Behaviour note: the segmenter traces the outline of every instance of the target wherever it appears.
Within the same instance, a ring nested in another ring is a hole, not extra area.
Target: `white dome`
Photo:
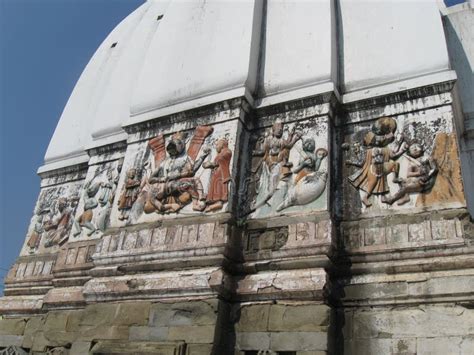
[[[333,0],[301,1],[261,0],[231,1],[216,0],[170,1],[149,0],[120,23],[99,47],[82,74],[65,108],[46,153],[45,163],[40,172],[87,161],[86,149],[125,140],[127,136],[121,127],[230,98],[246,96],[251,104],[258,107],[330,91],[343,95],[343,102],[378,95],[384,87],[396,91],[421,82],[428,83],[434,75],[451,75],[441,19],[436,0],[404,1],[366,1],[340,0],[337,7]]]

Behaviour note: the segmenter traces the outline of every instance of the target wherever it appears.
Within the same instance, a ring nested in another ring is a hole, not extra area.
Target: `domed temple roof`
[[[452,80],[441,19],[436,1],[400,2],[384,2],[342,0],[335,2],[330,0],[285,2],[274,0],[263,1],[255,0],[233,2],[196,0],[191,2],[149,0],[120,23],[102,43],[84,70],[62,114],[45,156],[45,165],[38,170],[42,172],[88,161],[87,149],[125,140],[127,136],[122,127],[228,99],[245,96],[252,106],[259,107],[333,91],[345,102],[371,97],[426,82],[440,81],[440,75]]]

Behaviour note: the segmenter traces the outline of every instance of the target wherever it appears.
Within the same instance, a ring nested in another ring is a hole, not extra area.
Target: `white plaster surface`
[[[135,116],[194,99],[228,91],[237,88],[246,88],[252,92],[256,84],[262,1],[248,1],[228,2],[199,0],[191,2],[173,1],[166,12],[161,28],[155,34],[146,56],[134,93],[131,105],[131,115]]]
[[[78,81],[65,107],[46,152],[45,165],[59,161],[86,155],[84,149],[91,141],[91,127],[95,117],[95,113],[103,96],[107,91],[107,83],[111,82],[108,72],[113,70],[116,59],[115,49],[120,47],[111,48],[112,44],[128,36],[150,4],[146,3],[130,15],[116,27],[104,41],[89,62]],[[117,114],[114,110],[111,114]]]
[[[406,80],[412,80],[411,85],[424,85],[426,78],[443,80],[443,75],[449,72],[448,57],[439,8],[435,0],[405,1],[364,1],[342,0],[337,8],[331,0],[309,1],[286,1],[270,0],[266,3],[257,0],[237,1],[200,0],[192,1],[149,0],[119,24],[103,42],[83,72],[64,110],[45,156],[45,165],[38,170],[42,172],[87,161],[85,150],[123,140],[127,137],[121,127],[235,97],[245,96],[252,105],[259,107],[336,90],[339,72],[345,102],[404,90]]]
[[[413,1],[368,1],[340,0],[341,29],[342,35],[341,42],[343,62],[343,83],[346,92],[408,78],[449,69],[449,62],[439,9],[435,0]]]
[[[267,7],[265,42],[262,58],[263,71],[260,96],[267,96],[277,93],[329,81],[335,79],[331,73],[336,69],[335,53],[332,49],[336,44],[334,19],[331,12],[331,1],[327,0],[317,1],[287,1],[269,0]]]

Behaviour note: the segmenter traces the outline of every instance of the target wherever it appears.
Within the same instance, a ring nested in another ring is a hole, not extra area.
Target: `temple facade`
[[[126,18],[105,39],[84,70],[67,103],[40,168],[41,188],[27,233],[21,253],[5,279],[5,294],[0,300],[0,354],[318,355],[323,354],[472,354],[474,347],[474,214],[473,17],[472,2],[447,9],[434,0],[404,2],[333,0],[284,2],[275,0],[230,2],[198,0],[190,2],[149,0]]]

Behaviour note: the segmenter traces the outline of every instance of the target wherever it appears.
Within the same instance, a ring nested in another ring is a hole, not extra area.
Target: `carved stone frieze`
[[[33,280],[50,279],[54,265],[56,261],[56,255],[46,255],[44,256],[40,256],[24,257],[18,260],[12,267],[8,274],[6,279],[6,283],[22,282],[23,281]]]
[[[18,346],[10,346],[0,350],[0,355],[28,355],[29,353],[29,352],[22,348]]]
[[[247,231],[246,236],[246,243],[245,254],[258,253],[262,251],[279,251],[278,255],[284,256],[285,251],[296,249],[326,245],[330,245],[333,234],[333,227],[330,220],[322,220],[318,222],[303,222],[290,224],[282,227],[251,230]],[[291,256],[297,256],[293,254]]]
[[[93,265],[92,260],[92,256],[95,251],[98,240],[97,239],[93,240],[88,240],[71,243],[69,243],[61,248],[58,253],[56,264],[54,268],[54,273],[60,273],[78,269],[85,269],[89,268]]]
[[[238,122],[235,120],[227,124],[201,125],[191,130],[162,133],[148,140],[136,142],[128,147],[124,163],[124,169],[117,193],[115,205],[111,215],[111,222],[113,226],[131,225],[179,216],[200,215],[215,212],[226,212],[229,208],[228,203],[231,198],[232,185],[235,181],[232,174],[233,156],[232,151],[235,147],[235,142]]]
[[[23,249],[20,255],[42,254],[56,251],[58,245],[62,245],[68,241],[74,219],[74,215],[78,205],[80,190],[82,186],[82,181],[75,181],[60,185],[42,188],[35,209],[35,214],[32,218]]]
[[[123,158],[114,156],[114,161],[100,162],[90,166],[83,188],[82,198],[80,200],[74,220],[72,230],[73,241],[95,238],[99,238],[109,225],[110,214],[115,201],[117,198],[117,187],[119,180],[123,162]]]
[[[344,209],[348,216],[356,216],[360,213],[371,215],[379,215],[389,210],[402,212],[414,208],[420,211],[437,206],[461,207],[465,205],[456,140],[453,130],[452,119],[447,112],[440,114],[439,110],[428,110],[416,115],[402,115],[395,117],[381,117],[369,124],[367,122],[347,127],[345,141],[342,145],[346,180],[359,192],[356,196],[345,186],[349,184],[343,183],[345,195]]]
[[[134,231],[130,231],[124,230],[116,234],[105,235],[97,247],[96,252],[93,257],[96,259],[111,255],[131,256],[135,253],[139,254],[183,250],[209,248],[221,246],[225,245],[227,238],[227,225],[218,223],[205,223],[201,224],[181,225],[173,225],[157,227],[152,229],[148,228]]]
[[[245,300],[259,300],[272,299],[276,294],[283,295],[288,298],[295,299],[299,298],[322,299],[323,295],[323,290],[327,282],[327,275],[324,269],[300,269],[298,270],[290,270],[266,271],[247,275],[238,281],[236,291],[238,299]]]
[[[366,220],[342,223],[342,233],[345,249],[350,252],[373,252],[385,250],[398,249],[404,249],[417,247],[426,248],[452,244],[453,245],[463,245],[464,227],[465,222],[461,216],[447,214],[446,216],[441,215],[434,218],[428,214],[424,214],[407,218],[401,218],[384,221],[385,220],[378,221]]]
[[[326,205],[325,195],[328,177],[328,125],[325,117],[319,117],[291,123],[277,121],[268,129],[254,132],[251,168],[250,176],[245,180],[241,189],[246,196],[247,201],[250,201],[248,214],[250,218],[262,218],[285,214],[293,214],[307,210],[324,210]]]

